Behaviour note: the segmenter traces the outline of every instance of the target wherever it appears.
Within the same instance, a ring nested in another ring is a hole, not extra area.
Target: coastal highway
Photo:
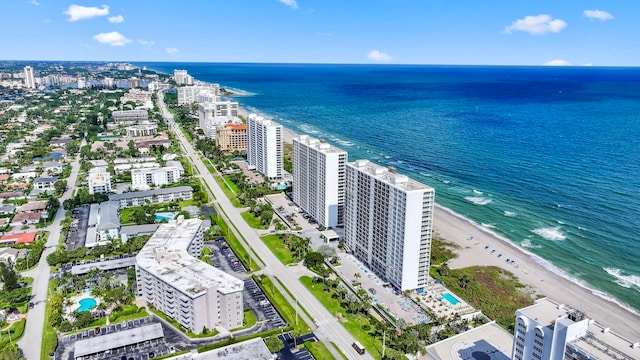
[[[75,188],[76,181],[78,176],[80,155],[78,154],[75,159],[71,164],[72,170],[68,180],[67,189],[63,195],[59,198],[60,204],[52,224],[40,230],[49,231],[49,235],[46,246],[41,256],[40,262],[36,268],[22,273],[21,276],[32,277],[34,280],[32,284],[32,298],[33,308],[28,310],[26,323],[23,337],[17,342],[26,359],[40,359],[44,323],[48,286],[50,275],[50,267],[46,261],[46,257],[51,253],[55,251],[59,241],[61,232],[61,223],[65,216],[65,211],[62,206],[63,201],[70,198]],[[86,141],[82,140],[81,147],[86,145]]]
[[[314,332],[317,336],[337,358],[339,358],[330,342],[332,340],[349,359],[374,359],[370,354],[359,355],[352,347],[355,339],[342,325],[334,315],[327,311],[321,303],[300,283],[296,275],[276,258],[267,246],[263,243],[254,229],[250,228],[241,216],[238,210],[231,203],[208,170],[200,157],[181,131],[164,104],[163,93],[158,92],[158,104],[169,127],[174,133],[184,149],[192,164],[198,171],[213,193],[219,205],[227,215],[229,219],[246,240],[249,245],[265,263],[264,273],[278,278],[291,293],[296,297],[298,302],[311,315],[318,327]]]

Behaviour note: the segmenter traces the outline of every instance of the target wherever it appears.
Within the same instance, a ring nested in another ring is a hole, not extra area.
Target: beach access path
[[[475,266],[496,266],[513,273],[519,279],[522,284],[527,285],[538,295],[543,295],[555,301],[585,312],[588,317],[607,327],[612,331],[625,337],[632,342],[640,341],[640,315],[623,308],[617,304],[595,295],[591,290],[581,286],[553,272],[535,260],[533,256],[515,245],[485,230],[466,219],[436,205],[434,216],[434,226],[437,236],[459,245],[460,249],[455,250],[458,256],[448,262],[449,267],[454,269]],[[505,259],[516,260],[508,263]],[[492,255],[491,250],[496,250]]]

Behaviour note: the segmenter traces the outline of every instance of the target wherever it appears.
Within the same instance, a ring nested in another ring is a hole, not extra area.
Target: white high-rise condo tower
[[[30,66],[25,66],[24,68],[25,82],[25,87],[33,89],[37,88],[36,87],[35,79],[34,77],[33,68]]]
[[[345,167],[348,160],[347,152],[320,140],[303,135],[293,139],[293,199],[295,203],[317,221],[319,225],[328,228],[343,225],[343,218],[346,187],[346,178]]]
[[[250,166],[255,166],[257,171],[271,179],[277,179],[282,178],[283,164],[283,141],[282,137],[283,127],[269,119],[264,118],[255,114],[249,114],[247,121],[247,158]]]
[[[402,291],[422,288],[427,284],[430,261],[434,199],[435,193],[434,189],[395,172],[393,168],[388,169],[364,159],[346,165],[346,181],[347,187],[344,218],[345,244],[358,259],[384,280]]]

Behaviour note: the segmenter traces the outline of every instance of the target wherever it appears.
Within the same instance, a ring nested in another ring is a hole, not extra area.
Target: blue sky
[[[1,0],[0,5],[1,21],[0,60],[168,61],[231,62],[354,63],[521,65],[554,65],[640,66],[640,0],[603,1],[510,0],[201,0],[164,1],[134,0],[65,1],[61,0]]]

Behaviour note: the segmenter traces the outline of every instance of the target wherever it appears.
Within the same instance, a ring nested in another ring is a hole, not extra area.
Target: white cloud
[[[381,62],[388,62],[393,60],[394,58],[390,55],[384,52],[382,52],[378,50],[372,50],[367,54],[367,58],[374,61]]]
[[[298,9],[298,5],[296,0],[277,0],[280,2],[292,8],[293,9]]]
[[[571,66],[571,63],[566,60],[562,59],[553,59],[555,60],[551,60],[543,64],[546,66]]]
[[[27,3],[32,5],[37,6],[41,4],[36,0],[30,0],[28,1],[27,2]]]
[[[112,46],[123,46],[131,42],[131,40],[127,38],[119,32],[113,32],[96,34],[93,38],[100,43],[105,44]]]
[[[515,21],[504,29],[504,33],[510,34],[513,31],[520,31],[529,33],[533,35],[540,35],[552,32],[556,33],[561,31],[569,25],[564,21],[560,19],[553,19],[550,15],[544,14],[538,14],[540,15],[528,16]]]
[[[63,13],[70,16],[69,17],[68,21],[72,22],[83,19],[88,19],[99,16],[105,16],[109,14],[109,6],[105,5],[102,5],[102,8],[94,7],[87,7],[73,4]]]
[[[588,67],[593,66],[593,64],[589,62],[587,63],[582,64],[582,66]]]
[[[122,15],[118,15],[116,16],[108,17],[108,21],[111,23],[122,23],[124,21],[124,17]]]
[[[614,18],[614,16],[608,12],[600,10],[594,9],[596,10],[584,10],[583,13],[584,16],[591,19],[595,19],[603,21],[610,20]]]
[[[175,54],[179,52],[179,49],[170,47],[167,47],[165,50],[167,54]]]
[[[148,40],[138,39],[138,43],[142,45],[146,45],[148,46],[153,45],[156,43],[152,40]]]

